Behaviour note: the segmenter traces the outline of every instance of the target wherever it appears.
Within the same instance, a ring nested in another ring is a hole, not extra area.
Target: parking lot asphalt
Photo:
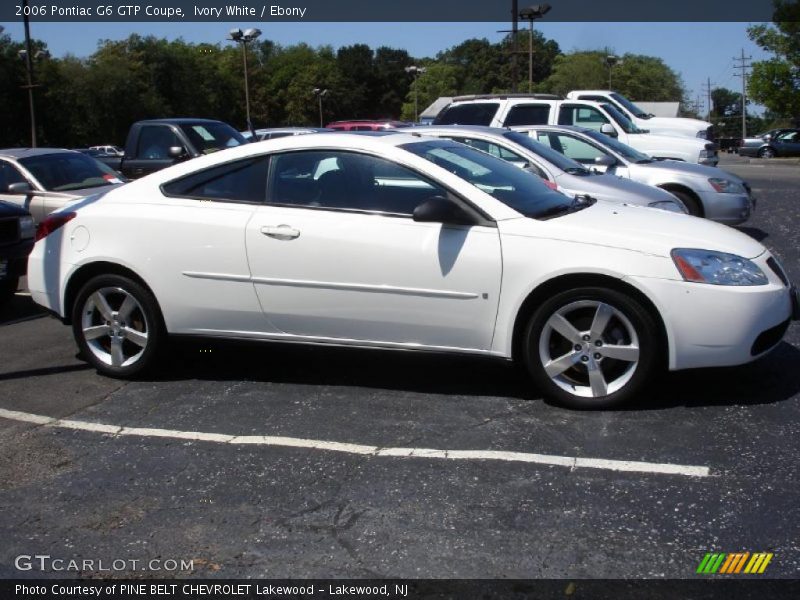
[[[800,328],[793,323],[783,343],[769,356],[747,366],[666,374],[633,407],[607,412],[574,412],[546,404],[516,369],[500,361],[391,352],[194,342],[175,343],[156,377],[130,383],[100,377],[78,358],[69,329],[39,311],[23,291],[0,314],[0,508],[0,578],[75,574],[16,570],[15,557],[22,554],[94,560],[193,560],[193,569],[139,572],[126,568],[115,576],[182,577],[691,578],[706,552],[774,552],[764,577],[797,577],[800,560]],[[758,211],[742,230],[763,242],[781,258],[793,281],[800,281],[800,169],[795,165],[751,162],[725,155],[721,166],[749,180],[759,198]]]

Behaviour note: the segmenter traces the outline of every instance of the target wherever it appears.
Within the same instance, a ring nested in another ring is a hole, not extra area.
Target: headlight
[[[29,239],[35,236],[36,227],[34,226],[34,222],[32,217],[28,216],[24,216],[19,219],[20,235],[20,239]]]
[[[748,259],[735,255],[707,250],[678,248],[672,250],[671,255],[678,270],[686,281],[718,285],[743,286],[766,285],[768,281],[766,276],[758,266]]]
[[[667,211],[688,214],[688,211],[681,205],[671,200],[664,200],[652,202],[648,204],[649,207]]]
[[[710,178],[708,181],[711,186],[719,193],[730,193],[743,194],[747,192],[741,183],[721,178]]]
[[[696,137],[699,138],[706,139],[707,137],[707,132],[706,130],[702,130],[697,132]]]

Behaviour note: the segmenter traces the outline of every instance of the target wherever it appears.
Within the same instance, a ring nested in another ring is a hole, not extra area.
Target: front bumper
[[[25,276],[27,272],[28,257],[34,245],[34,240],[30,239],[0,248],[0,280],[5,281]]]
[[[669,342],[669,370],[711,367],[734,366],[750,362],[768,352],[780,342],[790,319],[799,317],[797,291],[784,285],[758,258],[757,263],[768,275],[770,283],[763,286],[717,286],[680,281],[637,277],[628,278],[630,282],[643,291],[654,301],[663,318]]]
[[[705,218],[728,225],[737,225],[747,221],[755,210],[757,200],[748,193],[738,194],[712,192],[698,192],[704,209]]]

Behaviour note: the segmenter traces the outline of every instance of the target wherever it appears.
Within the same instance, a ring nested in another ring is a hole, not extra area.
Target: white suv
[[[670,159],[715,166],[719,160],[716,144],[705,140],[683,136],[655,135],[639,128],[610,104],[581,100],[562,100],[550,95],[505,94],[501,95],[481,95],[456,97],[451,104],[441,111],[434,121],[433,125],[481,125],[512,128],[516,126],[543,125],[571,125],[594,129],[618,139],[622,142],[657,159]]]

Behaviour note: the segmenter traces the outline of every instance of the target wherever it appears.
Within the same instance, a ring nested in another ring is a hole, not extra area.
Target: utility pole
[[[37,132],[35,115],[34,98],[33,90],[36,87],[33,82],[34,78],[33,67],[33,58],[32,45],[30,36],[29,19],[27,10],[28,8],[28,0],[23,0],[23,13],[25,44],[26,48],[25,55],[27,80],[27,84],[22,88],[27,88],[28,92],[31,129],[31,148],[37,148]]]
[[[735,73],[734,75],[742,78],[742,139],[746,139],[746,88],[748,71],[747,70],[752,66],[746,63],[753,58],[750,56],[745,58],[744,50],[742,49],[740,58],[733,57],[734,62],[738,62],[741,64],[734,65],[734,69],[741,70],[741,73]]]
[[[519,11],[518,10],[518,0],[512,0],[512,31],[512,63],[511,67],[512,71],[512,93],[517,93],[517,39]]]
[[[712,87],[712,83],[710,79],[711,78],[707,78],[707,83],[702,85],[707,96],[707,121],[711,122],[712,97],[711,98]]]

